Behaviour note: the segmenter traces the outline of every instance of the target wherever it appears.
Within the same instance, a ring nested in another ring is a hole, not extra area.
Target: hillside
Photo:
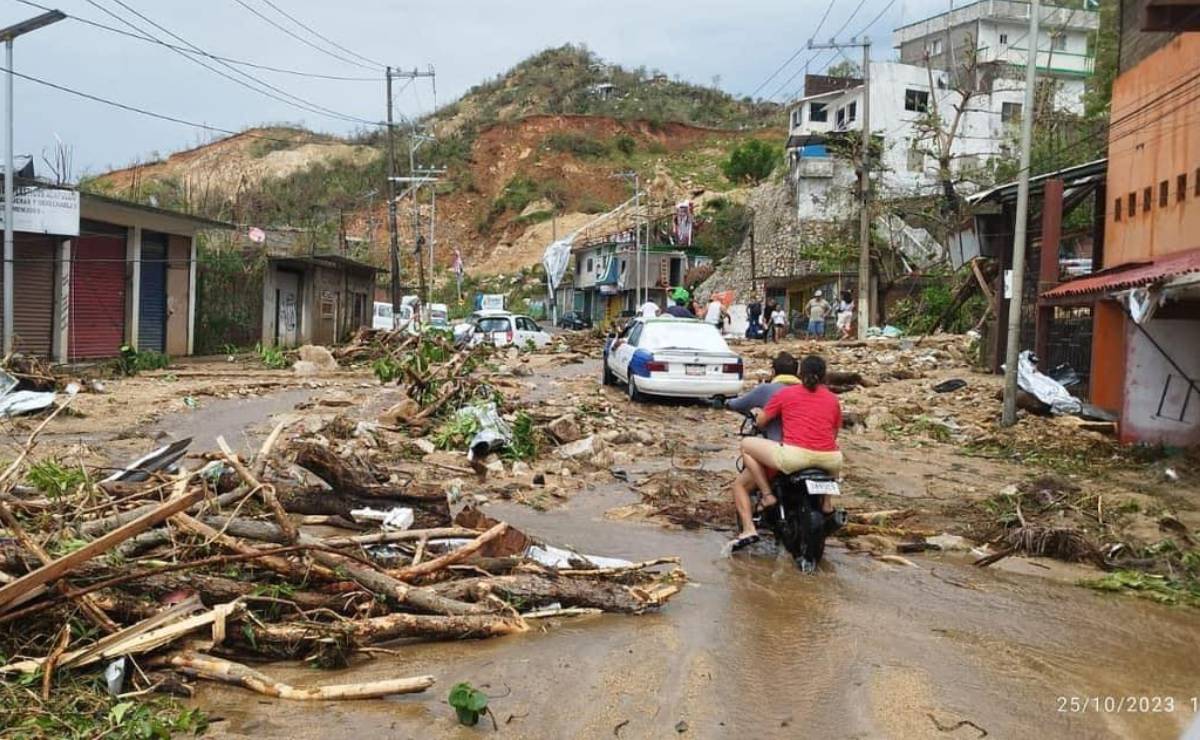
[[[470,272],[511,272],[535,263],[556,229],[562,234],[627,199],[632,191],[629,182],[612,176],[619,171],[637,171],[652,200],[668,203],[683,197],[736,189],[720,172],[720,164],[740,142],[751,136],[781,144],[785,132],[770,126],[779,108],[736,99],[722,92],[601,63],[588,51],[568,46],[535,55],[495,80],[477,86],[423,123],[437,134],[437,141],[419,150],[418,165],[448,168],[437,188],[437,263],[449,265],[454,247],[463,251]],[[254,129],[153,162],[106,173],[86,186],[123,197],[251,225],[306,227],[332,245],[342,229],[359,244],[359,256],[382,266],[387,262],[386,162],[383,133],[375,131],[352,140],[339,140],[296,129],[275,127]],[[411,201],[403,201],[400,220],[401,244],[412,245]],[[398,172],[407,172],[407,131],[398,136]],[[422,224],[427,229],[429,189],[422,191]]]

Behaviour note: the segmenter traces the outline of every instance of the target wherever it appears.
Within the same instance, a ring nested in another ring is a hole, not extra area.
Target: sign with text
[[[14,220],[14,231],[22,232],[68,236],[79,236],[80,196],[79,191],[47,188],[34,188],[16,194],[13,202]],[[0,225],[3,224],[3,210],[0,206]]]

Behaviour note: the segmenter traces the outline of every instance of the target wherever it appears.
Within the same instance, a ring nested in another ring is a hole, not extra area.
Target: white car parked
[[[497,347],[512,346],[523,348],[531,342],[537,348],[546,347],[551,341],[551,336],[529,317],[505,312],[488,312],[475,319],[469,342],[471,346],[489,342]]]
[[[411,305],[407,304],[402,305],[398,321],[394,315],[392,303],[384,302],[374,302],[372,325],[373,329],[389,331],[395,328],[404,328],[411,333],[417,333],[417,326],[413,319],[413,310]]]
[[[625,383],[631,400],[640,401],[646,395],[692,398],[732,397],[742,393],[744,366],[741,358],[731,350],[715,326],[695,320],[663,317],[651,319],[636,318],[617,336],[607,341],[604,353],[602,383],[610,386],[620,381]]]

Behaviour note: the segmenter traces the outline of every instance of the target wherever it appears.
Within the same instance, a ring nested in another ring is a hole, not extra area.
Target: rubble
[[[378,641],[493,637],[527,631],[526,615],[562,617],[599,610],[634,614],[662,607],[679,589],[683,574],[670,557],[641,563],[579,555],[550,545],[482,514],[476,494],[489,492],[471,480],[462,449],[449,456],[424,434],[482,397],[513,431],[503,444],[480,452],[482,465],[501,483],[560,493],[565,467],[538,471],[546,486],[534,488],[537,444],[507,465],[497,454],[517,455],[524,412],[497,393],[482,350],[456,349],[444,339],[373,333],[335,353],[344,362],[388,362],[391,401],[377,424],[365,421],[352,393],[330,394],[310,404],[313,414],[327,414],[324,424],[278,424],[254,457],[242,459],[218,438],[220,450],[183,459],[188,442],[165,445],[98,483],[88,475],[55,498],[55,517],[43,516],[50,503],[38,488],[18,484],[29,471],[28,455],[52,414],[30,436],[21,454],[0,476],[0,653],[9,657],[0,674],[45,673],[48,686],[67,672],[98,671],[118,657],[130,660],[138,669],[112,674],[121,694],[154,690],[147,671],[233,683],[268,696],[297,699],[353,699],[423,691],[436,680],[431,675],[316,688],[292,686],[238,660],[302,659],[321,666],[344,666]],[[557,450],[560,459],[589,466],[605,444],[593,433]],[[335,354],[316,347],[302,349],[300,362],[326,369]],[[95,629],[66,635],[57,627],[77,615]],[[556,427],[565,439],[570,430],[565,421]]]

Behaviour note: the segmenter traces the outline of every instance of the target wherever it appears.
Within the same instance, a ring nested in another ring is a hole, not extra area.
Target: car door
[[[533,320],[527,317],[523,317],[526,327],[527,338],[531,339],[537,348],[543,348],[549,344],[551,340],[550,335],[545,331]],[[523,337],[522,343],[525,342]]]
[[[619,377],[628,382],[629,378],[628,371],[639,341],[644,329],[644,324],[640,322],[633,322],[629,326],[624,334],[624,339],[616,350],[614,361],[613,370]]]

